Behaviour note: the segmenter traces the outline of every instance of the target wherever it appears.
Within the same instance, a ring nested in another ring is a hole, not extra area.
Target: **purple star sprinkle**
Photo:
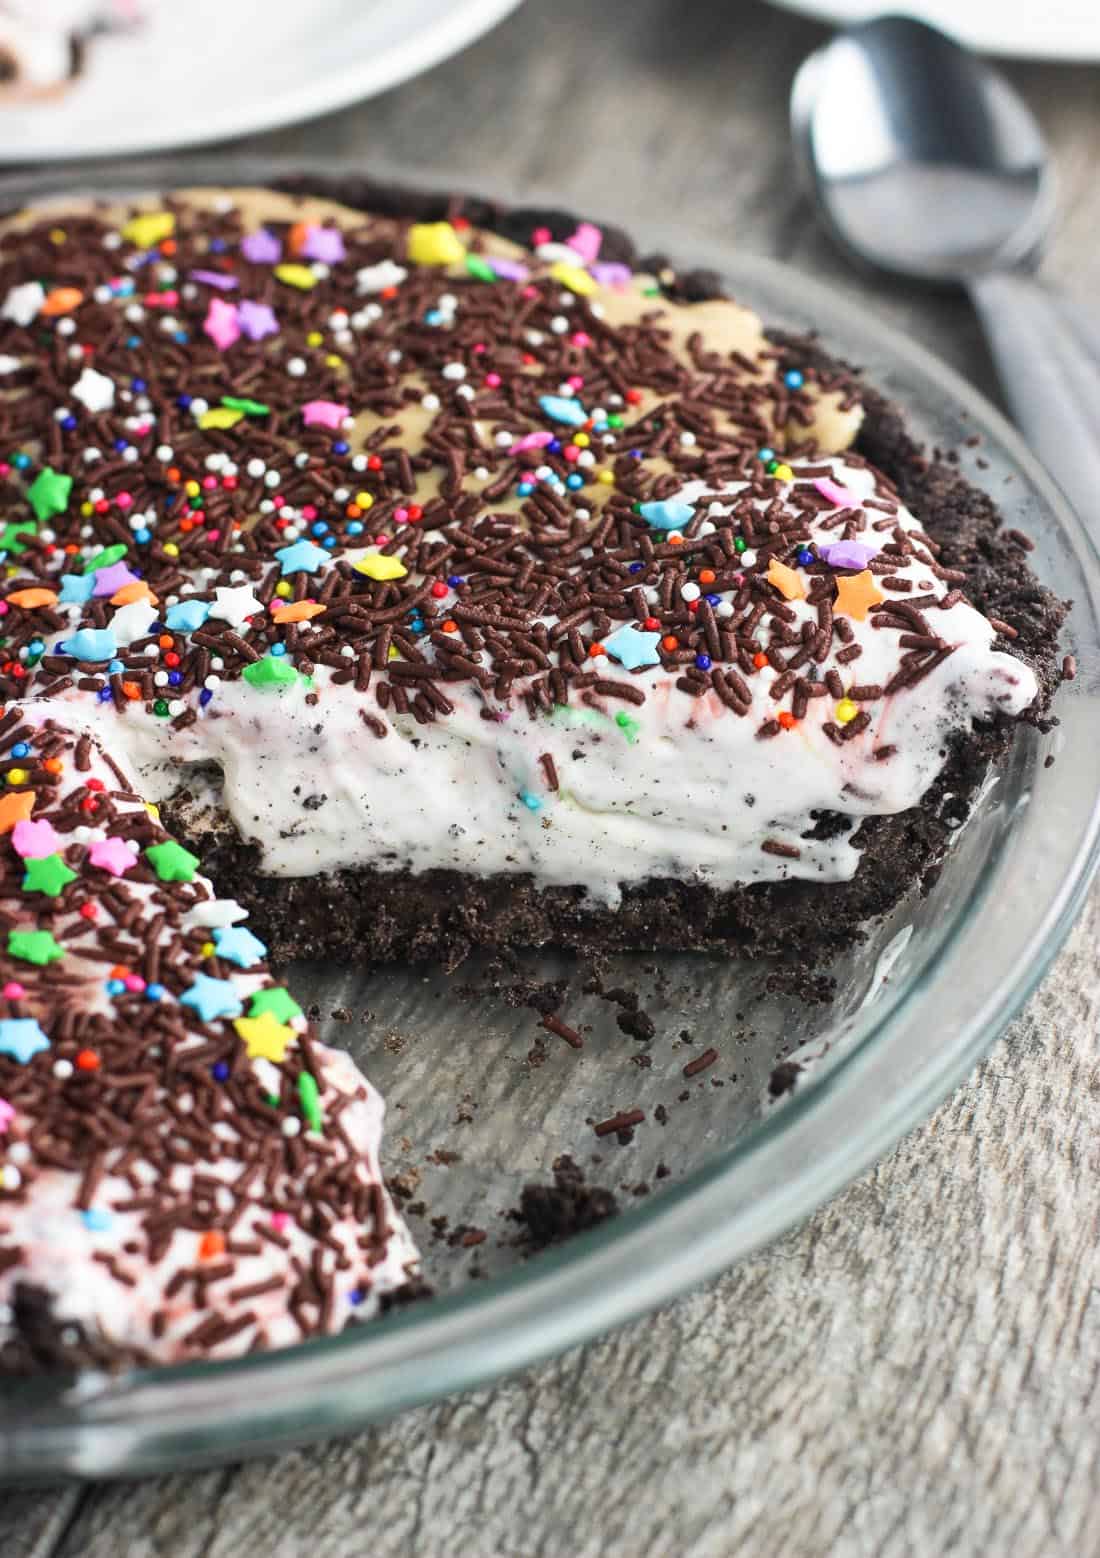
[[[242,254],[249,262],[257,264],[273,264],[281,260],[282,246],[279,240],[266,229],[261,229],[256,232],[246,235],[240,246]]]
[[[337,229],[318,226],[311,228],[301,246],[300,257],[331,265],[340,263],[346,259],[346,250],[342,233]]]
[[[865,568],[870,560],[878,554],[879,548],[852,541],[842,541],[818,548],[820,553],[830,567],[861,570]]]
[[[237,321],[242,333],[252,340],[257,341],[268,335],[278,333],[279,325],[273,310],[269,305],[246,300],[240,303],[237,308]]]

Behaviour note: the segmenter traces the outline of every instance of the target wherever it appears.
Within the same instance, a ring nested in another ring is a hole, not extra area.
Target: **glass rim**
[[[473,1285],[371,1323],[266,1354],[89,1377],[64,1390],[43,1388],[43,1400],[0,1421],[0,1481],[72,1475],[128,1475],[263,1452],[344,1431],[538,1361],[664,1303],[788,1230],[877,1160],[961,1080],[1034,990],[1074,921],[1100,857],[1100,777],[1096,778],[1071,864],[1042,904],[1031,904],[1017,944],[1001,951],[1002,976],[914,1061],[905,1039],[920,1034],[921,1003],[963,965],[974,913],[996,888],[1003,861],[993,854],[917,972],[848,1023],[844,1051],[830,1068],[714,1157],[639,1207],[482,1286]],[[329,159],[188,159],[0,177],[0,202],[68,195],[174,186],[268,184],[297,174],[329,181],[357,176],[423,190],[464,189],[468,180],[374,164],[368,172]],[[873,331],[891,361],[965,411],[974,427],[995,440],[1044,513],[1068,541],[1089,600],[1075,607],[1100,619],[1100,557],[1085,526],[1000,412],[948,365],[877,318]],[[836,350],[867,332],[866,316],[855,301],[777,261],[730,253],[712,240],[646,227],[645,246],[715,270],[739,292],[777,288],[817,316]],[[552,202],[534,192],[501,203],[523,206]]]

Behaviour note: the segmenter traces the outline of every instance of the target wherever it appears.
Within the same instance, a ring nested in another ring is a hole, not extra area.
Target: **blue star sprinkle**
[[[212,934],[218,956],[231,962],[243,969],[251,968],[266,956],[267,948],[263,942],[244,926],[217,928]]]
[[[694,516],[694,508],[692,504],[679,500],[670,499],[639,504],[638,513],[652,527],[663,530],[679,529],[688,524]]]
[[[210,609],[210,602],[194,600],[185,600],[167,608],[164,618],[167,629],[173,632],[192,632],[205,623]]]
[[[243,1007],[235,986],[231,981],[216,979],[200,973],[190,988],[180,996],[180,1003],[192,1008],[205,1023],[220,1017],[234,1018],[242,1014]]]
[[[36,1019],[12,1019],[0,1020],[0,1054],[4,1054],[24,1065],[36,1054],[51,1047],[49,1041]]]
[[[300,571],[312,574],[329,561],[329,555],[327,551],[304,539],[275,551],[275,555],[281,565],[283,576]]]
[[[76,575],[67,573],[62,575],[60,581],[61,587],[58,599],[60,604],[82,604],[88,601],[92,596],[96,582],[95,575]]]
[[[78,660],[91,662],[110,661],[117,653],[117,644],[113,632],[108,629],[97,629],[83,628],[69,638],[61,641],[58,646],[60,651]]]
[[[628,624],[617,629],[602,642],[607,654],[629,670],[652,666],[661,663],[657,648],[661,636],[659,632],[641,632]]]

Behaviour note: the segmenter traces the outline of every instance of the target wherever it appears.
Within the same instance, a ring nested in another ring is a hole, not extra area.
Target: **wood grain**
[[[267,1558],[389,1558],[714,1558],[836,1554],[848,1558],[927,1558],[944,1553],[1042,1558],[1100,1554],[1098,1375],[1100,1368],[1100,1067],[1098,1061],[1100,894],[1096,895],[1041,992],[967,1084],[885,1161],[781,1243],[656,1316],[494,1388],[418,1411],[354,1439],[283,1456],[278,1462],[126,1485],[0,1496],[0,1552],[7,1558]],[[557,190],[595,215],[650,216],[780,257],[828,279],[929,344],[990,393],[997,393],[976,325],[962,299],[855,278],[815,229],[793,180],[786,135],[786,92],[799,59],[825,35],[817,26],[754,3],[718,6],[710,0],[634,0],[630,8],[532,0],[515,17],[462,57],[363,107],[246,143],[245,150],[361,157],[447,171],[461,183]],[[1041,117],[1056,156],[1064,200],[1046,269],[1100,312],[1099,71],[1019,65],[1010,72]]]

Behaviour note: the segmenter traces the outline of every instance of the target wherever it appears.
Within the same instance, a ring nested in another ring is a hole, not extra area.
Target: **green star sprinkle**
[[[472,254],[467,254],[465,260],[466,272],[476,279],[485,282],[495,282],[496,278],[495,272],[485,259],[478,255]]]
[[[64,951],[49,931],[19,931],[11,930],[8,934],[7,950],[9,955],[39,966],[43,966],[64,956]]]
[[[323,1119],[318,1087],[315,1079],[309,1072],[303,1071],[298,1076],[298,1090],[302,1112],[310,1128],[315,1131],[321,1131]]]
[[[246,666],[241,674],[252,687],[265,688],[291,684],[298,680],[299,673],[287,662],[285,657],[267,656]]]
[[[248,1016],[257,1017],[269,1011],[279,1023],[286,1024],[293,1018],[302,1016],[302,1009],[285,987],[271,987],[258,990],[251,998]]]
[[[194,879],[200,862],[198,857],[185,849],[174,840],[169,840],[163,843],[146,848],[144,854],[162,882],[190,882]]]
[[[263,403],[246,397],[225,396],[221,397],[221,405],[231,410],[238,411],[246,415],[260,416],[269,414],[270,407]]]
[[[72,486],[72,476],[54,471],[51,467],[47,466],[40,471],[27,491],[27,497],[39,522],[47,520],[67,510]]]
[[[108,547],[92,558],[85,562],[82,573],[89,574],[110,566],[124,558],[129,550],[128,545],[124,543],[117,543]]]
[[[8,522],[0,533],[0,550],[13,552],[17,555],[22,554],[26,549],[26,544],[19,540],[19,536],[29,534],[33,536],[36,532],[36,523],[31,520]]]
[[[56,853],[44,857],[26,860],[22,886],[25,891],[42,893],[52,898],[56,898],[70,882],[76,880],[77,874],[66,865],[61,855]]]

